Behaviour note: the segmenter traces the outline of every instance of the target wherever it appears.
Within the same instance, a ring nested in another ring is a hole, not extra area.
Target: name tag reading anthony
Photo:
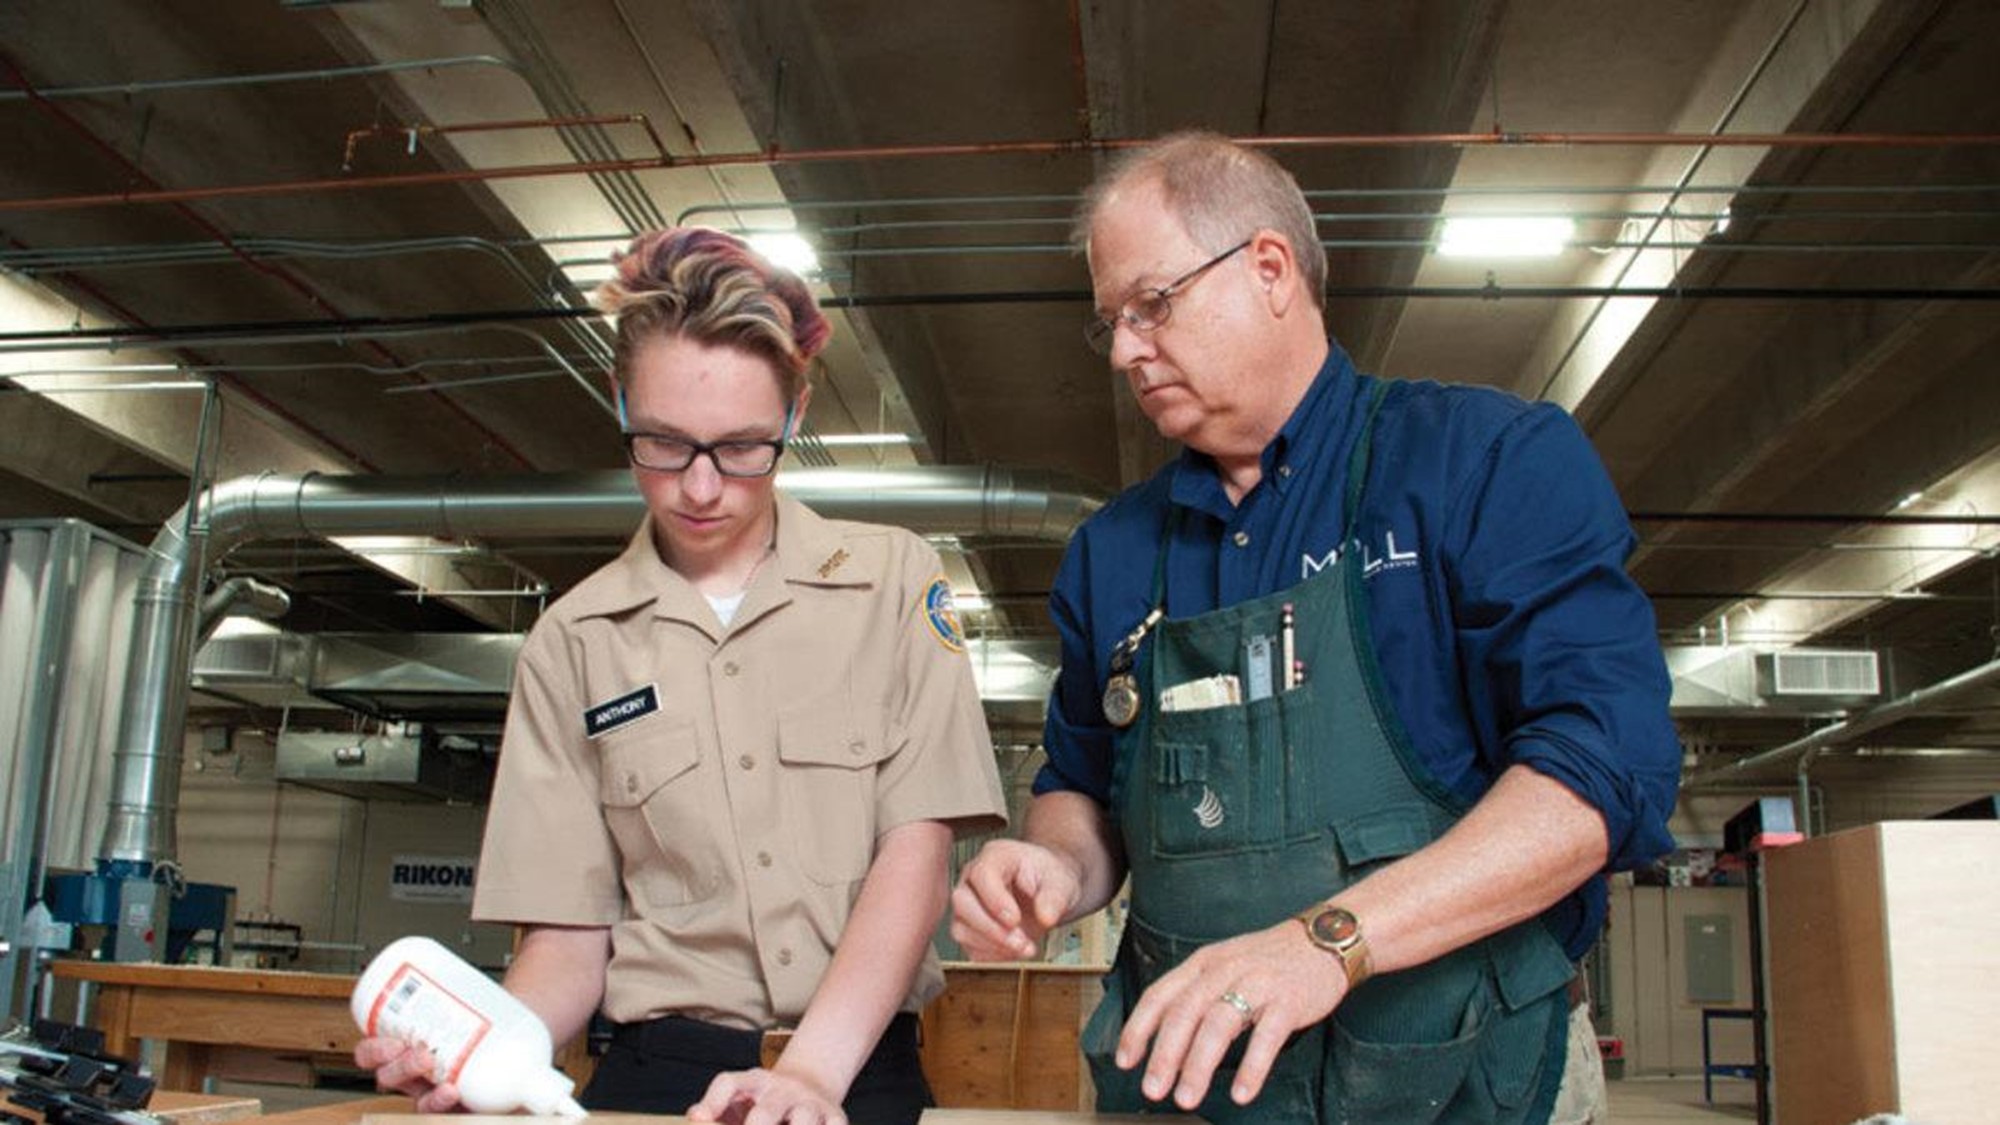
[[[591,706],[584,713],[587,737],[594,739],[660,710],[656,685],[650,684],[644,687],[606,702]]]

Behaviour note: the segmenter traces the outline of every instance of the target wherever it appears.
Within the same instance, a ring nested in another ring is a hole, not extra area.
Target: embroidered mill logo
[[[1216,793],[1208,786],[1204,784],[1201,799],[1193,808],[1194,815],[1201,828],[1205,830],[1212,830],[1220,826],[1225,818],[1225,808]]]
[[[926,622],[939,643],[948,650],[957,653],[965,652],[964,634],[954,607],[951,589],[946,578],[941,575],[932,580],[922,595],[922,606]]]
[[[1384,571],[1392,570],[1415,569],[1421,565],[1420,550],[1399,550],[1395,531],[1385,531],[1382,536],[1382,554],[1378,555],[1373,552],[1373,544],[1363,542],[1360,547],[1363,578],[1372,578]],[[1306,579],[1338,562],[1342,552],[1338,545],[1317,558],[1309,552],[1301,556],[1300,580]]]
[[[843,547],[838,549],[818,566],[817,571],[820,578],[828,578],[843,565],[847,562],[850,556],[847,550]]]

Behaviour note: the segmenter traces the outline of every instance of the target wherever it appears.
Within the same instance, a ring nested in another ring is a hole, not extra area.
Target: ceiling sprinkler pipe
[[[1042,156],[1107,152],[1151,143],[1146,138],[996,142],[784,150],[778,147],[749,151],[361,176],[0,200],[0,212],[61,210],[140,204],[166,204],[230,198],[255,198],[469,182],[698,168],[876,161],[899,159],[1007,155]],[[1758,133],[1754,134],[1497,132],[1426,134],[1339,134],[1238,137],[1240,145],[1268,148],[1561,147],[1925,148],[2000,147],[2000,133]]]
[[[1760,769],[1781,764],[1794,756],[1850,743],[1871,732],[1922,713],[1961,694],[2000,680],[2000,659],[1995,659],[1861,712],[1788,743],[1688,777],[1682,783],[1682,792],[1705,788],[1716,783],[1741,779]]]

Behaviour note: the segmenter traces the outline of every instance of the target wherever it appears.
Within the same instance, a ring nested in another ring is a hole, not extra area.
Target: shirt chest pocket
[[[723,867],[718,842],[731,837],[726,825],[711,824],[712,810],[725,807],[716,794],[711,798],[708,771],[701,770],[698,735],[692,722],[647,721],[605,737],[601,759],[600,798],[606,823],[621,856],[621,878],[629,900],[654,906],[672,906],[699,902],[712,896],[721,887]]]
[[[863,879],[871,862],[878,829],[876,799],[878,771],[890,755],[882,709],[857,706],[843,693],[812,700],[779,715],[779,752],[785,816],[801,868],[814,880],[831,886]]]

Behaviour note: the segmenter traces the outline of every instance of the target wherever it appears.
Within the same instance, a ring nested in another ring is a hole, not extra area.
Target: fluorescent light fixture
[[[793,231],[766,231],[749,234],[745,241],[774,265],[804,277],[819,271],[819,261],[815,250],[804,237]]]
[[[280,630],[270,623],[244,616],[226,616],[215,630],[213,636],[218,639],[235,637],[269,635],[277,634]]]
[[[1571,219],[1551,217],[1459,217],[1446,220],[1437,249],[1441,256],[1490,258],[1507,257],[1552,257],[1561,253],[1575,234],[1575,224]]]
[[[912,440],[909,435],[900,433],[859,433],[855,434],[823,434],[817,435],[819,441],[826,446],[883,446],[911,444]]]
[[[1894,506],[1893,511],[1901,511],[1918,503],[1924,499],[1924,493],[1920,491],[1914,491],[1905,496]]]
[[[953,606],[958,612],[976,612],[983,611],[993,608],[990,601],[983,593],[973,590],[971,591],[954,591],[952,597]]]

